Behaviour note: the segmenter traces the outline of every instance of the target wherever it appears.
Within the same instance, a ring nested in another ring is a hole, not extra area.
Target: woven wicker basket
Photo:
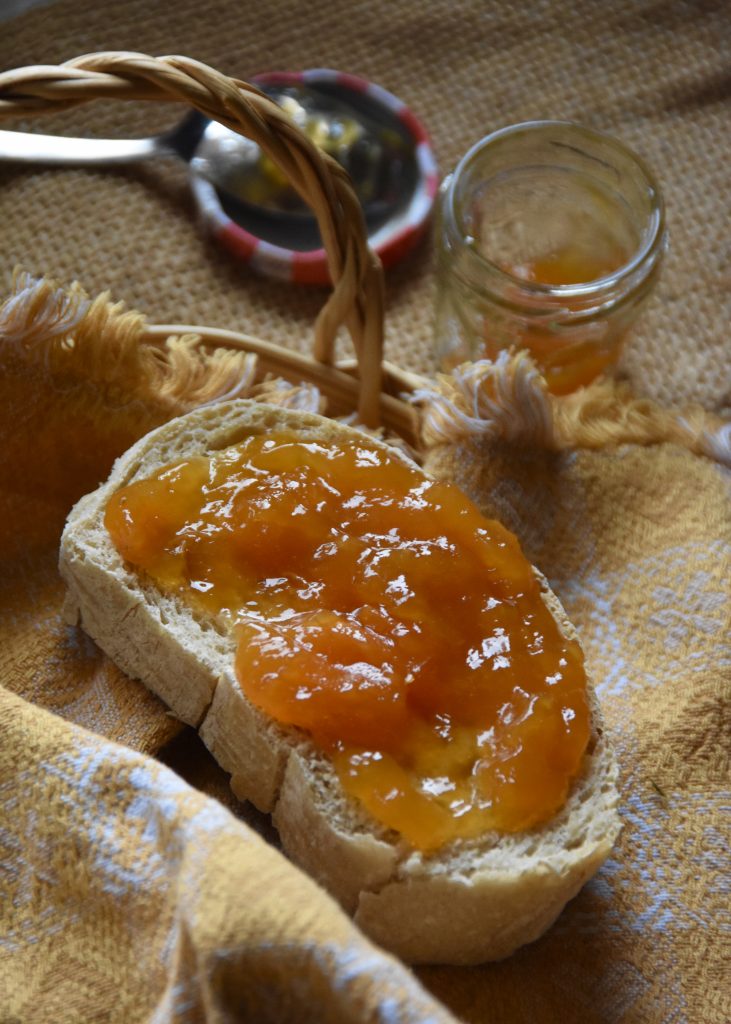
[[[416,430],[416,411],[399,397],[423,383],[422,379],[383,362],[383,276],[379,259],[368,247],[363,214],[346,171],[314,145],[273,102],[252,85],[228,77],[196,60],[175,56],[156,58],[138,53],[106,52],[86,55],[57,66],[39,65],[0,73],[0,117],[63,110],[97,99],[182,102],[259,144],[315,213],[328,258],[333,290],[316,321],[312,356],[303,355],[234,331],[189,324],[159,324],[146,327],[142,340],[161,344],[169,335],[195,334],[204,346],[242,349],[257,354],[259,377],[273,373],[294,380],[315,383],[327,400],[329,413],[336,415],[357,410],[359,421],[370,427],[382,425],[413,441]],[[341,325],[347,327],[356,355],[356,361],[335,363],[335,339]]]

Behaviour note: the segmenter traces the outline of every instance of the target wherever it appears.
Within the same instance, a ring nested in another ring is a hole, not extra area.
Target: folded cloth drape
[[[370,944],[329,897],[256,834],[214,800],[198,793],[160,763],[66,722],[0,688],[0,849],[2,853],[2,900],[0,914],[0,1019],[6,1024],[16,1021],[254,1021],[275,1024],[285,1021],[341,1024],[369,1021],[447,1024],[455,1019],[428,995],[405,967]]]

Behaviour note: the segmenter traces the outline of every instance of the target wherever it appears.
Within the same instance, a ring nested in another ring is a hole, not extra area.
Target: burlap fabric
[[[728,166],[728,49],[731,38],[731,13],[725,0],[632,0],[511,3],[507,0],[369,0],[354,7],[348,0],[288,0],[244,5],[231,0],[163,0],[152,5],[145,0],[64,0],[5,24],[0,39],[1,67],[60,62],[82,53],[110,49],[189,55],[243,79],[263,70],[326,66],[343,69],[380,83],[404,100],[423,120],[431,134],[439,166],[446,172],[474,141],[495,128],[530,118],[567,118],[613,133],[640,152],[657,174],[667,200],[672,241],[658,297],[625,359],[640,390],[663,400],[698,400],[711,409],[729,405],[729,380],[722,361],[727,339],[731,266],[726,236],[731,187]],[[235,327],[287,345],[306,347],[322,294],[259,279],[198,235],[182,166],[150,163],[131,170],[104,171],[0,169],[0,271],[8,273],[17,262],[35,274],[82,281],[92,295],[109,288],[115,297],[161,321]],[[389,275],[387,357],[417,371],[430,367],[432,273],[428,248]],[[38,131],[134,136],[171,126],[178,116],[175,107],[141,104],[98,104],[24,123]]]
[[[243,835],[242,827],[165,770],[37,709],[38,704],[140,752],[155,753],[178,728],[142,688],[122,678],[82,636],[63,629],[54,560],[60,525],[73,499],[104,476],[112,457],[141,432],[185,406],[184,396],[119,395],[110,381],[45,389],[46,377],[4,353],[2,384],[2,684],[26,699],[1,691],[0,822],[3,909],[0,916],[0,1020],[423,1020],[448,1018],[391,963],[362,945],[328,902]],[[624,768],[625,831],[613,859],[543,940],[503,964],[471,969],[426,968],[419,977],[457,1016],[470,1021],[727,1021],[731,1016],[724,966],[728,951],[727,829],[722,819],[724,786],[728,789],[729,477],[710,461],[669,446],[560,456],[466,445],[432,452],[431,468],[451,476],[516,529],[532,559],[547,573],[580,629]],[[731,36],[728,8],[721,4],[614,5],[372,4],[357,9],[337,3],[248,8],[221,2],[201,7],[185,1],[172,5],[61,3],[6,25],[0,45],[2,67],[66,59],[81,52],[111,47],[191,54],[241,77],[272,67],[338,66],[384,83],[426,120],[445,169],[480,135],[501,124],[536,116],[571,117],[621,135],[657,168],[668,200],[673,243],[658,297],[624,361],[638,391],[678,404],[692,398],[717,411],[728,409],[730,376],[727,343],[729,267],[724,228],[730,188],[723,54]],[[1,170],[2,264],[82,281],[91,294],[106,289],[158,320],[233,326],[291,346],[305,347],[321,295],[258,280],[196,234],[182,168],[151,167],[111,172]],[[430,255],[425,251],[391,275],[387,355],[411,369],[429,368]],[[169,125],[171,109],[97,105],[44,121],[41,130],[134,135]],[[223,797],[222,779],[180,738],[166,756],[196,784]]]

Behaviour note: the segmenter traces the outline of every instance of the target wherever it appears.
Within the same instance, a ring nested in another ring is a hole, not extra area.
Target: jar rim
[[[607,145],[637,167],[645,181],[650,199],[650,211],[640,244],[631,257],[614,271],[590,281],[568,284],[553,284],[525,279],[513,274],[481,253],[473,246],[469,246],[469,257],[481,272],[506,285],[518,286],[523,293],[536,299],[568,299],[601,295],[624,287],[636,277],[639,284],[650,272],[664,251],[666,240],[665,206],[662,193],[653,173],[643,159],[625,144],[609,134],[572,121],[562,120],[530,120],[500,128],[475,142],[461,158],[451,175],[446,179],[445,226],[452,231],[453,240],[464,241],[465,235],[455,208],[456,191],[455,185],[479,156],[491,145],[513,135],[546,132],[557,129],[567,129],[593,141]]]

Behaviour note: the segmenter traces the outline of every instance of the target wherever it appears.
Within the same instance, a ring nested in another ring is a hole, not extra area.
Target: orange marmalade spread
[[[245,696],[279,722],[301,727],[332,760],[343,785],[379,822],[398,831],[413,847],[429,851],[456,837],[470,837],[490,829],[515,833],[547,820],[562,806],[588,743],[589,726],[582,652],[577,643],[563,637],[541,596],[539,584],[515,537],[495,521],[485,519],[454,486],[429,480],[399,457],[360,440],[309,441],[289,432],[253,436],[210,457],[193,457],[119,490],[108,503],[104,522],[121,556],[167,591],[229,623],[237,638],[236,672]]]

